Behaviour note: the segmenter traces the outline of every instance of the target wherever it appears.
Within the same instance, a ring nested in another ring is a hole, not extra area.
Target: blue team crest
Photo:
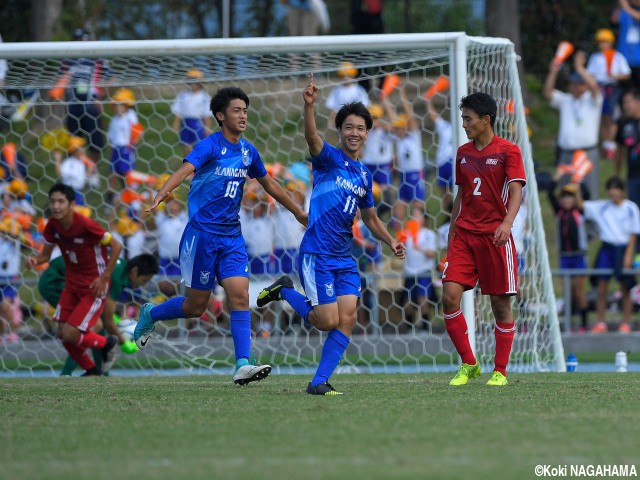
[[[362,176],[365,187],[367,186],[367,178],[366,171],[363,169],[361,169],[361,176]]]
[[[325,284],[326,294],[328,297],[332,297],[334,293],[334,291],[333,284]]]
[[[210,272],[208,271],[201,271],[200,274],[200,281],[203,285],[208,283],[210,275]]]
[[[248,166],[251,162],[249,155],[249,148],[245,148],[244,146],[244,142],[241,142],[241,149],[242,161],[244,166]]]

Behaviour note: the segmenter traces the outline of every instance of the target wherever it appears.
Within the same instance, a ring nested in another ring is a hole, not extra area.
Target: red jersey
[[[527,182],[521,152],[518,146],[506,140],[494,135],[493,141],[481,151],[476,150],[473,140],[459,147],[456,157],[456,184],[460,186],[462,195],[459,214],[455,220],[455,225],[474,233],[485,234],[493,234],[505,218],[509,199],[509,183],[513,181],[520,181],[524,186]]]
[[[54,219],[49,220],[44,230],[43,235],[46,243],[59,245],[66,267],[65,290],[76,293],[87,293],[92,282],[104,272],[107,262],[107,249],[106,244],[111,240],[111,234],[102,228],[97,222],[74,211],[72,225],[67,231],[58,220]]]

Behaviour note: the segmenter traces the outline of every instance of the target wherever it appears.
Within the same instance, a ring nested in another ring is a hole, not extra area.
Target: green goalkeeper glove
[[[139,351],[139,349],[134,341],[128,340],[121,345],[121,350],[126,354],[131,354],[135,353]]]

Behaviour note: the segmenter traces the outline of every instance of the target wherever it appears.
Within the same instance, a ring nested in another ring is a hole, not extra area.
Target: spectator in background
[[[68,108],[67,121],[67,129],[72,135],[86,138],[88,142],[88,156],[97,164],[105,144],[104,131],[102,127],[102,108],[100,103],[105,97],[105,93],[102,87],[104,82],[111,77],[111,71],[107,61],[99,58],[76,58],[64,60],[61,67],[61,77],[56,86],[49,93],[52,100],[65,100]],[[90,35],[88,31],[78,27],[74,32],[73,41],[90,41]]]
[[[615,120],[619,118],[619,110],[618,105],[622,89],[620,83],[631,78],[631,70],[624,56],[613,48],[615,40],[613,32],[608,29],[601,29],[596,32],[595,39],[599,51],[590,56],[587,66],[587,70],[595,79],[600,87],[603,98],[603,107],[601,121],[601,134],[603,151],[606,159],[613,159],[616,148],[615,140],[616,130]]]
[[[591,200],[599,197],[599,155],[598,142],[600,121],[603,100],[596,79],[585,69],[586,59],[584,52],[579,51],[574,54],[574,66],[575,70],[571,75],[569,81],[569,93],[561,92],[555,88],[561,66],[552,61],[544,86],[544,95],[550,102],[551,106],[559,110],[560,116],[560,125],[557,142],[556,165],[570,165],[576,150],[584,149],[593,164],[593,169],[584,179]]]
[[[81,137],[72,136],[69,140],[67,147],[67,156],[63,161],[61,152],[57,149],[53,151],[55,161],[57,178],[58,177],[60,182],[73,188],[76,193],[76,205],[85,205],[84,198],[82,193],[88,183],[97,188],[99,180],[95,163],[91,159],[87,157],[83,148],[86,143],[85,139]]]
[[[18,289],[21,282],[20,275],[20,269],[21,251],[19,238],[22,231],[20,224],[13,216],[15,208],[18,204],[16,197],[5,186],[1,192],[2,202],[1,208],[2,220],[0,224],[0,343],[16,343],[19,339],[13,330],[21,321],[20,315]]]
[[[578,205],[577,191],[580,187],[575,184],[568,184],[561,188],[559,199],[555,194],[555,189],[562,174],[559,170],[548,185],[548,197],[556,217],[556,242],[559,252],[559,265],[561,270],[570,269],[587,269],[587,236],[583,214]],[[572,275],[571,280],[570,293],[572,312],[576,311],[574,307],[576,307],[581,319],[580,332],[585,332],[588,327],[588,304],[585,292],[586,275]]]
[[[273,222],[269,215],[269,204],[266,195],[249,191],[243,197],[242,201],[243,209],[240,218],[246,244],[246,249],[248,257],[249,271],[250,275],[267,275],[273,273],[273,257],[275,234],[275,227]]]
[[[624,118],[619,121],[617,131],[616,141],[620,147],[616,152],[615,161],[616,170],[615,171],[617,176],[622,176],[623,164],[622,158],[623,153],[626,149],[626,174],[628,194],[628,198],[640,207],[640,89],[634,88],[623,94],[623,106]]]
[[[377,309],[376,294],[376,289],[370,283],[370,278],[377,268],[377,266],[381,261],[381,252],[379,243],[365,224],[360,215],[360,209],[356,213],[355,220],[352,231],[353,235],[353,242],[351,250],[352,255],[356,260],[360,274],[360,281],[362,297],[361,306],[357,311],[357,323],[364,329],[370,322],[370,315],[375,307]]]
[[[445,202],[451,198],[454,183],[453,178],[453,131],[451,122],[444,120],[437,112],[434,107],[432,102],[428,100],[428,113],[430,119],[434,124],[438,140],[437,141],[436,162],[437,166],[437,183],[442,192],[442,196],[445,197]]]
[[[397,226],[403,223],[407,215],[408,208],[423,210],[426,197],[426,190],[424,176],[424,169],[425,165],[422,147],[422,137],[419,123],[414,113],[412,103],[408,100],[404,87],[400,87],[402,106],[404,113],[397,115],[386,96],[383,102],[389,114],[395,147],[395,164],[400,177],[400,182],[398,194],[398,198],[393,207],[393,216]]]
[[[181,203],[172,195],[164,204],[164,209],[157,211],[149,223],[151,224],[150,228],[155,229],[158,237],[158,251],[160,275],[164,278],[157,283],[161,293],[167,297],[171,297],[177,294],[177,285],[180,281],[181,276],[180,265],[179,266],[180,256],[179,247],[182,234],[188,222],[188,216]]]
[[[276,275],[297,273],[298,255],[298,251],[300,243],[304,234],[304,228],[288,210],[276,204],[271,215],[275,233],[274,244],[275,270]],[[289,194],[300,207],[301,209],[305,209],[306,191],[306,187],[303,181],[294,181],[290,180],[285,183],[285,188]]]
[[[611,19],[611,23],[619,25],[619,31],[617,49],[626,59],[631,69],[631,85],[640,88],[640,0],[619,0],[619,7],[614,10]]]
[[[394,142],[389,130],[389,124],[385,117],[385,111],[382,105],[375,103],[369,106],[369,111],[373,121],[373,126],[368,135],[364,147],[364,152],[362,161],[371,173],[374,181],[380,188],[382,197],[384,202],[378,205],[378,213],[380,214],[382,205],[390,205],[392,201],[389,197],[390,193],[389,190],[393,183],[393,170]]]
[[[351,0],[350,17],[352,34],[380,34],[384,33],[384,26],[382,17],[383,5],[383,0]],[[373,80],[367,78],[363,78],[358,82],[367,92],[371,90]],[[378,87],[381,87],[381,83],[384,77],[380,77]],[[370,68],[367,73],[373,73]]]
[[[335,129],[335,118],[337,112],[343,105],[354,102],[360,102],[367,107],[371,104],[367,93],[365,89],[355,81],[358,72],[353,63],[348,61],[344,61],[339,64],[337,73],[340,78],[340,83],[332,89],[325,103],[326,108],[330,110],[329,121],[330,128]]]
[[[407,297],[404,312],[405,319],[411,326],[418,325],[427,330],[432,307],[437,301],[432,281],[433,273],[436,269],[436,261],[438,245],[437,234],[430,227],[430,220],[425,214],[422,208],[413,207],[410,219],[401,233],[398,240],[406,245],[406,258],[404,264],[404,287]],[[414,319],[415,313],[419,311],[420,317],[418,322]]]
[[[6,181],[10,181],[14,179],[26,180],[28,176],[26,159],[18,149],[15,143],[11,142],[6,142],[0,150],[0,179]]]
[[[112,97],[115,113],[110,122],[108,133],[108,138],[111,149],[111,174],[109,178],[110,194],[120,191],[126,176],[129,172],[135,169],[135,144],[139,139],[139,133],[141,129],[135,109],[135,97],[132,91],[126,88],[119,88]]]
[[[212,115],[209,109],[211,98],[206,91],[202,82],[204,78],[204,73],[197,69],[190,69],[186,75],[189,88],[180,92],[171,106],[171,110],[175,117],[173,127],[179,134],[180,141],[184,146],[185,157],[192,150],[194,145],[208,136],[211,132],[211,119]]]
[[[289,36],[311,36],[318,35],[319,31],[319,20],[312,7],[312,0],[281,0],[282,4],[287,6],[288,10],[288,32]]]
[[[576,191],[579,197],[578,204],[584,208],[584,219],[593,221],[597,226],[602,244],[596,260],[595,268],[613,269],[613,275],[619,282],[622,292],[622,306],[623,318],[618,330],[623,334],[631,331],[630,323],[632,312],[632,304],[630,296],[630,289],[636,284],[634,275],[623,274],[621,270],[632,268],[636,247],[637,238],[640,233],[640,210],[636,204],[624,198],[625,183],[620,177],[612,177],[605,183],[609,199],[605,200],[587,201],[581,202],[580,191]],[[597,309],[598,323],[592,328],[593,332],[599,333],[606,332],[608,328],[605,322],[605,314],[608,292],[608,287],[611,275],[599,275],[597,286],[598,290]]]

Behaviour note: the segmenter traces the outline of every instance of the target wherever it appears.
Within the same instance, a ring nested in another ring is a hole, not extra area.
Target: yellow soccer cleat
[[[507,378],[502,373],[498,371],[494,371],[491,377],[487,382],[486,385],[493,386],[506,386],[508,383]]]
[[[467,364],[463,363],[459,368],[458,372],[450,382],[449,385],[456,386],[466,385],[470,379],[478,377],[481,373],[481,369],[479,363],[472,365]]]

